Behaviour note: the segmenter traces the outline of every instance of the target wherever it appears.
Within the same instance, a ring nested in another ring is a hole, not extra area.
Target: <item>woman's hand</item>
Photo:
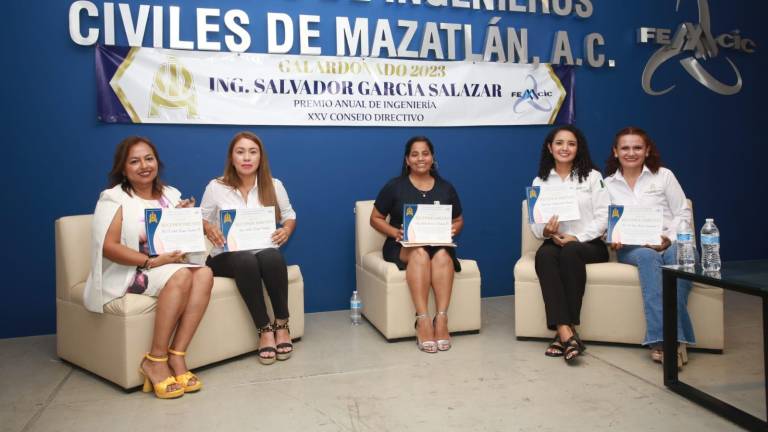
[[[644,245],[644,247],[647,247],[652,249],[658,252],[661,252],[667,249],[671,244],[671,242],[669,238],[663,235],[661,237],[662,241],[660,245]]]
[[[290,236],[289,232],[286,228],[282,227],[276,230],[272,235],[271,239],[276,245],[281,246],[287,241]]]
[[[196,200],[193,196],[188,199],[184,199],[179,202],[176,206],[176,208],[191,208],[195,207]]]
[[[172,263],[180,263],[184,262],[185,254],[178,250],[168,253],[164,253],[150,259],[149,264],[150,268],[153,268]]]
[[[554,243],[559,246],[562,247],[571,242],[578,242],[579,240],[574,236],[566,234],[556,234],[551,237]]]
[[[614,243],[610,243],[609,246],[612,250],[618,250],[622,248],[623,246],[623,244],[619,242],[612,242]]]
[[[398,242],[402,241],[404,237],[404,232],[401,224],[401,228],[395,230],[395,233],[392,237]]]
[[[558,216],[554,214],[550,219],[545,226],[543,230],[543,234],[545,238],[558,236],[559,225]]]
[[[225,243],[224,237],[220,229],[214,225],[206,222],[204,224],[204,232],[209,241],[217,247],[223,247]]]

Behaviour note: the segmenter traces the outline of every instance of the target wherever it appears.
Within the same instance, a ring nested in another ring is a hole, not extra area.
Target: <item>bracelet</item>
[[[142,265],[139,266],[140,269],[148,269],[149,265],[150,258],[147,258]]]

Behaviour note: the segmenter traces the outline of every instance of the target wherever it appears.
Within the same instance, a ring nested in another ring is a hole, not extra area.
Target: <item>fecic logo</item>
[[[169,55],[167,63],[161,64],[154,76],[150,100],[149,117],[151,118],[160,117],[160,109],[170,109],[174,110],[181,109],[185,110],[188,119],[192,119],[197,118],[197,94],[192,75],[175,57]]]
[[[554,92],[550,91],[540,91],[538,82],[534,76],[529,74],[525,79],[531,83],[531,87],[523,91],[512,91],[512,97],[516,99],[513,106],[513,110],[515,113],[519,113],[518,109],[521,104],[526,103],[534,109],[539,111],[546,112],[552,111],[553,107],[549,100],[542,99],[554,96]]]
[[[757,46],[754,41],[745,37],[737,30],[716,36],[711,31],[711,18],[708,0],[697,0],[699,24],[685,22],[680,24],[673,35],[670,29],[643,27],[638,30],[638,42],[642,44],[654,43],[662,46],[651,57],[645,67],[642,77],[642,87],[647,94],[655,96],[666,94],[675,88],[674,84],[663,90],[656,91],[651,84],[655,73],[664,63],[682,54],[691,54],[678,61],[692,78],[711,91],[723,95],[735,95],[741,91],[743,84],[739,69],[729,57],[724,57],[732,69],[732,77],[728,84],[712,75],[703,65],[708,61],[717,58],[723,50],[753,54]],[[680,0],[677,0],[675,10],[679,12]]]

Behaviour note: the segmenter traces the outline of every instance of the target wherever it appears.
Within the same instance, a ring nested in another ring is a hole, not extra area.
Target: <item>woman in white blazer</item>
[[[185,257],[179,250],[150,257],[144,225],[144,210],[148,208],[192,207],[195,200],[182,200],[178,190],[163,183],[158,176],[163,166],[156,148],[147,138],[132,136],[122,141],[116,149],[113,166],[109,174],[110,188],[101,192],[93,217],[91,272],[85,286],[84,299],[86,309],[99,313],[110,308],[113,301],[131,293],[157,297],[156,315],[151,348],[140,363],[139,373],[144,376],[144,392],[153,391],[158,398],[175,398],[200,389],[203,383],[187,369],[184,357],[187,348],[208,305],[214,276],[209,268],[185,263]]]

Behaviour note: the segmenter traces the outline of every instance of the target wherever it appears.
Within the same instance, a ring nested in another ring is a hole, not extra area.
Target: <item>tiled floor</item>
[[[161,401],[140,392],[127,393],[97,377],[59,361],[55,354],[55,335],[0,340],[0,431],[137,431],[157,429],[187,431],[432,431],[591,431],[595,430],[690,431],[738,430],[735,425],[664,389],[659,365],[651,363],[646,349],[593,344],[578,367],[567,367],[562,360],[543,357],[544,342],[516,341],[513,326],[513,296],[483,300],[483,331],[478,335],[455,336],[453,350],[431,356],[418,352],[412,341],[389,344],[368,324],[352,327],[345,312],[314,313],[306,316],[306,332],[291,360],[264,367],[251,355],[203,369],[199,374],[205,386],[202,392],[171,401]],[[695,353],[680,377],[764,418],[765,400],[759,303],[743,295],[726,295],[726,354]]]

